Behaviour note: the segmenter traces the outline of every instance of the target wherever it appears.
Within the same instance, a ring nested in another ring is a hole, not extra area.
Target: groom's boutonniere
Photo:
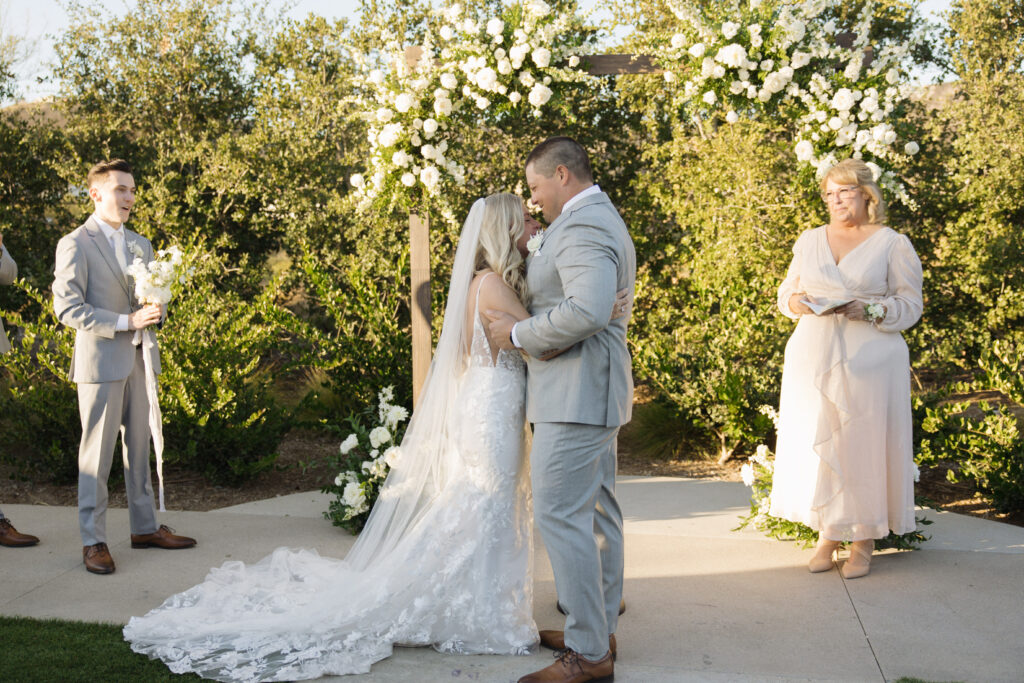
[[[542,243],[545,230],[541,229],[536,232],[527,242],[526,246],[529,254],[534,255],[539,254]]]

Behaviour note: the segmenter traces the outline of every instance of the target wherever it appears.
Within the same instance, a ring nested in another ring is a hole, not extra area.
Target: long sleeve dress
[[[886,227],[877,231],[835,263],[826,235],[826,225],[804,232],[795,243],[789,271],[778,291],[778,306],[784,314],[799,321],[786,347],[781,390],[776,458],[769,514],[808,525],[829,540],[855,541],[886,537],[890,529],[899,535],[915,529],[909,353],[901,332],[918,322],[923,308],[921,264],[908,238]],[[841,314],[798,315],[789,310],[789,297],[802,291],[817,299],[852,299],[885,305],[887,315],[877,323],[851,320]]]

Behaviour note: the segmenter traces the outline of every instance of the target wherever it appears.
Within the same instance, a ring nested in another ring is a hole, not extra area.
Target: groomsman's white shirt
[[[111,226],[102,220],[95,212],[92,217],[99,226],[107,239],[116,256],[121,256],[117,259],[122,268],[132,261],[127,256],[127,247],[122,224],[116,229]],[[120,314],[115,325],[115,331],[130,331],[129,318],[128,314]]]

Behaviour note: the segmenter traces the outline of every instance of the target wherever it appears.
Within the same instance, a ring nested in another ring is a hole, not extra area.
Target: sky
[[[28,101],[55,94],[54,84],[38,84],[35,79],[47,73],[46,63],[53,58],[53,36],[66,28],[71,21],[58,0],[0,0],[0,11],[4,24],[0,29],[1,34],[24,37],[31,48],[31,57],[15,67],[19,77],[20,96]],[[292,6],[287,13],[289,17],[300,19],[310,13],[321,15],[330,20],[342,17],[354,17],[358,7],[358,0],[270,0],[271,7]],[[938,21],[938,13],[949,8],[950,0],[925,0],[922,4],[922,10]],[[133,0],[92,0],[93,4],[98,4],[118,13],[124,13],[128,7],[134,4]],[[584,8],[597,3],[601,0],[583,0]]]

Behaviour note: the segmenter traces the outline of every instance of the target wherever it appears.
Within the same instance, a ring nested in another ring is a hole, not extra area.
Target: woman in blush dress
[[[915,324],[922,314],[922,269],[917,255],[908,239],[885,225],[885,204],[870,168],[860,160],[848,159],[831,168],[821,181],[822,196],[829,209],[830,223],[801,233],[793,248],[794,255],[786,277],[778,291],[778,306],[786,316],[799,320],[785,350],[775,468],[769,514],[808,525],[819,532],[818,548],[808,567],[813,572],[827,571],[833,567],[833,556],[842,542],[852,542],[850,557],[840,570],[846,579],[867,575],[875,539],[915,530],[909,352],[901,332]]]

